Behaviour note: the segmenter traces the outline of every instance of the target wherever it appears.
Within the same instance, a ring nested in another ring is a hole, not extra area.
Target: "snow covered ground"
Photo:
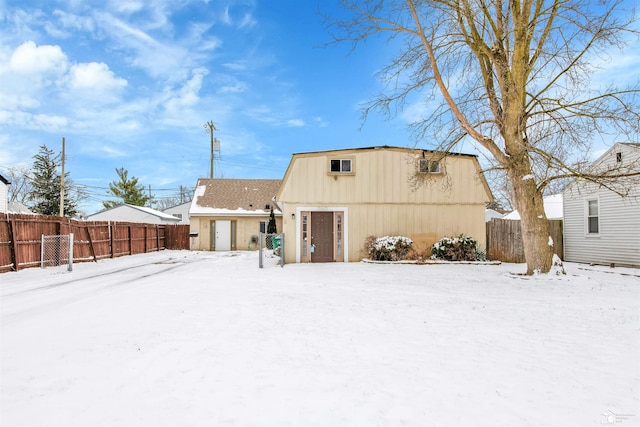
[[[168,251],[75,265],[71,273],[65,267],[0,274],[1,352],[1,426],[416,426],[580,426],[640,424],[640,270],[567,264],[568,276],[542,275],[528,278],[511,274],[525,271],[524,265],[392,265],[355,263],[289,265],[259,270],[256,252],[223,253]]]

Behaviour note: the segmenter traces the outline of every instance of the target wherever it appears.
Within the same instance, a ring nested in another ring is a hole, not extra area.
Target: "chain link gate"
[[[52,266],[59,266],[64,264],[68,264],[68,271],[72,271],[73,259],[73,242],[74,236],[72,232],[68,235],[61,235],[41,236],[41,268]]]
[[[259,268],[269,267],[279,265],[283,268],[285,257],[285,240],[284,233],[276,234],[260,233],[258,241],[259,243]]]

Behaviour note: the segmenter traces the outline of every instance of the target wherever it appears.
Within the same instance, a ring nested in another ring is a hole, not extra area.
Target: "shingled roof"
[[[260,214],[269,213],[271,207],[277,208],[272,199],[276,195],[282,180],[268,179],[199,179],[196,188],[189,212],[190,215],[209,214],[227,214],[231,213],[248,214]]]

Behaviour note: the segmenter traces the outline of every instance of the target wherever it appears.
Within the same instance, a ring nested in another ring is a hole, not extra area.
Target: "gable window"
[[[622,161],[622,152],[617,152],[616,155],[616,161],[617,163],[621,163]]]
[[[330,159],[330,173],[352,173],[352,159]]]
[[[430,174],[428,173],[435,174],[440,173],[440,162],[437,160],[419,159],[418,164],[418,172],[422,174]]]
[[[597,198],[596,200],[587,200],[587,233],[592,235],[599,234],[599,206]]]

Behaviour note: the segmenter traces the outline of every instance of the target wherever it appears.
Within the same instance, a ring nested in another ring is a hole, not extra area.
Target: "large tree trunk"
[[[525,257],[527,264],[527,275],[537,273],[546,273],[551,269],[555,244],[550,237],[550,227],[544,211],[543,197],[537,186],[532,174],[525,174],[514,172],[509,175],[514,194],[514,202],[521,218],[521,226]]]

